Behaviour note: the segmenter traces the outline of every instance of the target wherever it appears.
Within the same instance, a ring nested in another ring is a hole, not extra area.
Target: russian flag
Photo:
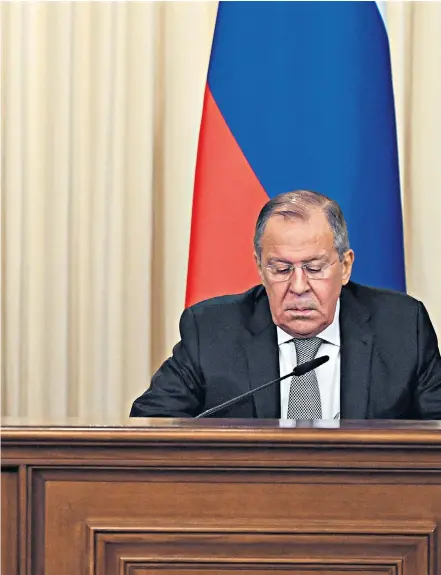
[[[253,233],[258,212],[268,199],[282,192],[303,188],[318,191],[340,202],[348,224],[350,241],[356,255],[352,279],[367,285],[405,290],[403,237],[396,130],[389,46],[385,25],[375,2],[272,2],[220,2],[213,42],[200,131],[193,204],[186,305],[220,294],[241,292],[260,282],[253,258]]]

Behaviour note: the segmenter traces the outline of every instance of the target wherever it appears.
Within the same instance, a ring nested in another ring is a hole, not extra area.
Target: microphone
[[[254,394],[259,391],[264,389],[285,379],[292,376],[300,377],[313,370],[325,363],[329,360],[329,356],[322,356],[303,363],[297,366],[293,371],[288,374],[270,381],[256,388],[250,390],[225,402],[206,410],[195,416],[195,419],[208,416],[234,404]]]

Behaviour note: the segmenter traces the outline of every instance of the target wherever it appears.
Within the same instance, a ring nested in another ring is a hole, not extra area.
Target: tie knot
[[[293,339],[296,348],[297,358],[297,363],[299,364],[314,359],[322,342],[322,338],[314,337],[313,338],[299,339]]]

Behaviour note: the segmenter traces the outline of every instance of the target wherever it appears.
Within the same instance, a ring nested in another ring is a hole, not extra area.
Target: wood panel
[[[20,465],[21,481],[9,471],[4,474],[7,496],[2,502],[2,522],[15,536],[15,542],[5,544],[10,561],[1,572],[17,574],[17,553],[21,562],[20,575],[215,575],[244,575],[273,573],[279,575],[441,575],[441,425],[437,423],[333,422],[329,426],[288,428],[286,422],[230,421],[200,422],[165,420],[127,426],[88,428],[83,425],[59,427],[13,427],[3,430],[2,462],[6,469]]]
[[[101,561],[94,566],[96,575],[118,574],[123,564],[126,571],[135,569],[169,574],[185,567],[198,573],[216,569],[218,573],[238,574],[250,569],[267,572],[282,571],[296,574],[307,571],[311,573],[340,573],[344,572],[361,573],[376,571],[380,573],[399,573],[405,563],[405,572],[414,575],[427,573],[427,542],[424,537],[403,537],[399,536],[342,534],[334,535],[313,534],[303,535],[293,533],[261,534],[250,532],[239,532],[232,534],[213,532],[209,534],[193,533],[155,534],[145,533],[118,535],[106,539],[107,550],[101,550],[99,554]]]
[[[441,472],[426,485],[423,478],[409,475],[400,478],[379,472],[366,483],[364,473],[320,474],[314,473],[288,475],[264,470],[254,472],[220,469],[216,473],[197,470],[157,470],[141,471],[50,469],[33,470],[32,515],[37,536],[33,536],[33,561],[38,575],[89,572],[98,575],[120,574],[121,564],[139,563],[145,568],[152,569],[150,564],[162,561],[162,569],[181,561],[192,565],[196,572],[211,562],[222,563],[226,571],[238,571],[248,564],[259,564],[271,572],[281,562],[290,565],[292,573],[314,567],[316,573],[325,568],[341,569],[349,567],[356,573],[374,567],[387,573],[395,571],[403,575],[436,575],[435,562],[439,559],[441,514]],[[57,549],[56,556],[45,553],[46,548]]]
[[[1,495],[2,499],[1,512],[1,573],[9,575],[18,575],[18,553],[19,531],[19,515],[18,510],[19,478],[18,469],[7,469],[2,469],[1,478]]]
[[[127,575],[196,575],[218,575],[223,572],[226,575],[264,575],[269,572],[273,575],[398,575],[399,571],[394,566],[390,567],[385,566],[371,567],[366,567],[362,566],[353,568],[348,566],[343,567],[330,564],[323,568],[310,565],[301,566],[301,565],[281,567],[271,567],[259,565],[247,565],[247,567],[238,569],[233,566],[215,564],[211,567],[201,566],[196,569],[185,564],[168,566],[157,564],[149,567],[131,563],[122,563],[124,570],[121,572]]]

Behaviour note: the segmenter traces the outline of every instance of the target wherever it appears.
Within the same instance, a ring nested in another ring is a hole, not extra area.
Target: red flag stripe
[[[252,242],[256,218],[263,205],[268,201],[268,197],[225,122],[208,86],[205,94],[195,179],[186,300],[186,306],[217,295],[241,292],[258,283],[260,279],[253,258],[253,246]]]

